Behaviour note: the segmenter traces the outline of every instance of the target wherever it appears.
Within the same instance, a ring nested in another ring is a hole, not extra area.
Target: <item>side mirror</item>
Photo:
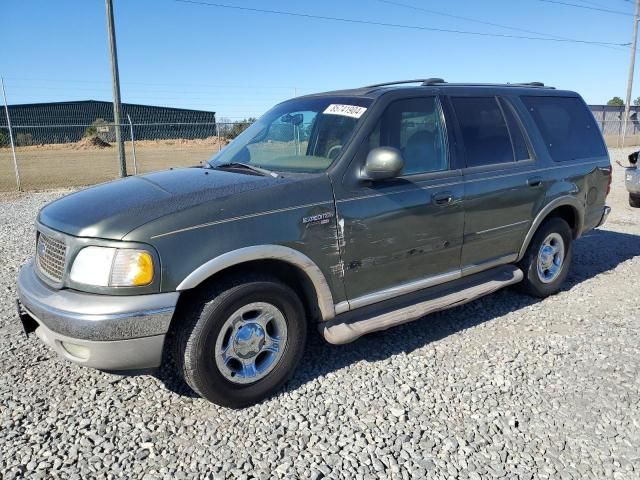
[[[638,161],[638,156],[640,153],[639,151],[637,151],[632,153],[628,156],[628,160],[631,165],[636,165]]]
[[[404,163],[401,152],[397,149],[392,147],[379,147],[371,150],[368,154],[363,168],[361,174],[361,178],[374,181],[394,178],[398,176],[404,167]]]

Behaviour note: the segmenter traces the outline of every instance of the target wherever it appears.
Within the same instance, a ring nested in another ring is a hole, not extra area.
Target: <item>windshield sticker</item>
[[[367,108],[359,106],[338,104],[332,104],[327,107],[323,113],[325,114],[340,115],[358,119],[366,112]]]

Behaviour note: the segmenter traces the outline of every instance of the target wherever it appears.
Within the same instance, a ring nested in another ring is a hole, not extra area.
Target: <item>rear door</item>
[[[546,179],[537,170],[532,147],[512,101],[504,97],[488,95],[484,96],[451,96],[450,100],[465,161],[463,171],[465,186],[464,198],[465,220],[461,264],[464,274],[472,273],[497,265],[514,261],[532,221],[533,214],[544,200]]]
[[[389,102],[376,124],[367,134],[346,175],[342,188],[336,191],[336,207],[343,244],[344,277],[347,296],[351,309],[459,277],[460,259],[464,213],[462,206],[463,188],[460,169],[455,168],[449,153],[449,143],[440,101],[435,94],[396,99]],[[390,146],[400,149],[406,165],[400,177],[376,182],[358,180],[357,173],[362,167],[369,151],[379,146]]]

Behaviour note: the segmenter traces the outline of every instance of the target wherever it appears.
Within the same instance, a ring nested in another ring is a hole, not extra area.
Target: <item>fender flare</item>
[[[555,209],[562,206],[569,206],[573,208],[576,214],[577,223],[575,228],[576,238],[579,237],[583,229],[584,221],[584,217],[583,206],[576,197],[570,196],[563,196],[555,199],[550,202],[537,214],[528,231],[518,254],[516,261],[519,261],[523,258],[530,243],[537,230],[542,223],[549,215]]]
[[[257,260],[273,259],[285,262],[303,271],[312,283],[318,300],[318,305],[323,321],[329,320],[335,317],[335,309],[332,295],[328,284],[324,275],[320,269],[310,258],[298,251],[288,247],[277,245],[258,245],[242,248],[225,253],[206,262],[196,269],[180,282],[175,290],[182,291],[194,288],[213,275],[230,267]]]

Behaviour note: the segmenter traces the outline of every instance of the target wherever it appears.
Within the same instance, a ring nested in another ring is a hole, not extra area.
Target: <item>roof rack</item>
[[[510,85],[513,85],[520,86],[539,87],[545,87],[545,84],[542,82],[532,81],[534,82],[530,82],[516,83]],[[551,87],[546,87],[549,88],[553,88]]]
[[[403,80],[370,85],[363,88],[371,88],[415,83],[419,83],[423,86],[446,84],[447,82],[441,78],[429,78],[425,79]],[[509,83],[503,84],[481,83],[458,83],[450,84],[448,85],[471,86],[495,86],[518,87],[524,87],[543,88],[554,89],[554,87],[547,86],[542,82],[533,81],[535,82]]]
[[[403,80],[383,83],[365,86],[364,88],[371,88],[387,86],[406,84],[413,83],[420,83],[424,86],[435,84],[446,83],[443,79],[439,78],[426,78],[428,79],[423,79]]]

